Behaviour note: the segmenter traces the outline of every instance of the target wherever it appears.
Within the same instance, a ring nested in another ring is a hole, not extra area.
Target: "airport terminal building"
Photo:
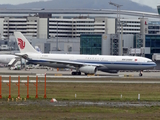
[[[15,9],[14,10],[6,9],[0,9],[0,15],[1,13],[0,22],[0,35],[2,39],[8,42],[0,42],[1,46],[4,44],[16,49],[16,46],[14,42],[13,33],[15,31],[20,31],[32,42],[33,46],[38,45],[43,52],[48,53],[64,53],[87,54],[91,54],[114,55],[134,55],[145,56],[152,59],[153,53],[160,53],[160,47],[159,43],[160,39],[160,25],[159,18],[160,20],[160,15],[153,13],[148,13],[129,11],[119,11],[119,14],[121,14],[121,18],[117,18],[117,10],[43,10],[45,9],[38,10],[26,9],[20,11]],[[157,7],[159,14],[160,6]],[[155,18],[157,20],[149,19],[151,18]]]

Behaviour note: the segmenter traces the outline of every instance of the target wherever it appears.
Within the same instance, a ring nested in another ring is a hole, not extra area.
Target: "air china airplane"
[[[7,64],[14,58],[18,58],[18,56],[9,54],[0,54],[0,64]],[[35,49],[39,52],[41,53],[41,51],[39,47],[37,46],[35,46]],[[22,62],[25,63],[25,62],[22,58]]]
[[[116,73],[120,70],[136,70],[143,71],[141,70],[151,69],[157,65],[150,59],[142,57],[132,56],[121,56],[101,55],[84,55],[64,54],[43,54],[39,52],[37,52],[23,35],[21,32],[14,32],[18,46],[20,50],[20,53],[16,53],[17,56],[20,56],[29,61],[27,62],[34,64],[38,64],[51,67],[60,68],[71,68],[77,70],[74,72],[72,72],[72,75],[81,75],[81,72],[86,74],[94,74],[98,71],[97,70],[110,73]],[[142,76],[142,72],[140,72],[140,76]]]

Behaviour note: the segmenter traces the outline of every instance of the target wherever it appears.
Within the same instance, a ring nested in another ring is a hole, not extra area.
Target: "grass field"
[[[11,105],[10,102],[6,102],[8,97],[9,89],[6,83],[2,83],[2,96],[4,98],[0,100],[0,119],[39,119],[48,119],[81,120],[92,120],[121,119],[160,119],[160,113],[159,115],[160,108],[159,106],[143,107],[120,107],[86,106],[74,106],[58,107],[46,105],[40,106],[42,105],[27,105],[29,106],[21,105]],[[55,98],[59,101],[116,101],[137,101],[138,95],[139,93],[141,96],[141,101],[150,101],[148,102],[160,101],[160,84],[102,84],[70,83],[47,83],[47,97],[46,101],[50,101],[51,98]],[[35,102],[36,88],[32,82],[29,85],[30,100]],[[38,101],[43,99],[44,93],[44,83],[38,83],[38,95],[39,97]],[[18,94],[18,88],[15,83],[11,83],[11,97],[16,98]],[[20,83],[20,94],[22,98],[25,98],[27,94],[27,88],[24,83]],[[121,93],[123,96],[121,99]],[[77,95],[75,99],[75,94]]]
[[[158,120],[160,117],[159,110],[160,112],[160,107],[135,107],[93,107],[75,107],[77,106],[71,107],[58,107],[42,106],[44,107],[34,105],[30,106],[20,106],[2,105],[4,106],[0,106],[1,107],[0,112],[0,119],[4,119],[6,120],[11,119],[22,120],[20,119],[26,120],[24,119],[33,120],[48,120],[46,119],[53,120],[105,120],[109,119],[110,120],[114,119],[120,120],[120,119],[124,120],[133,119],[137,120],[138,118],[139,120],[146,119],[156,119]]]
[[[159,101],[160,99],[160,85],[158,84],[99,84],[73,83],[47,83],[46,88],[47,98],[55,98],[58,100],[75,100],[75,94],[77,95],[76,100],[80,100],[99,101],[110,101],[108,100],[117,101],[136,101],[138,98],[138,94],[142,95],[141,96],[141,100],[148,101]],[[2,83],[2,96],[3,98],[7,98],[9,94],[9,87],[5,84],[7,83]],[[18,94],[18,88],[16,85],[16,83],[11,83],[11,97],[12,97],[16,98]],[[29,86],[29,92],[30,98],[35,98],[36,92],[36,88],[33,83],[30,83]],[[21,83],[20,86],[20,94],[22,98],[25,98],[27,94],[27,88],[24,83]],[[38,94],[39,98],[43,98],[44,94],[44,83],[38,83]],[[122,93],[122,100],[120,97]]]

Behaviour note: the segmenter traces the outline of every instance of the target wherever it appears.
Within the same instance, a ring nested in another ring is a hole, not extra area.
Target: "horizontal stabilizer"
[[[25,59],[28,59],[28,55],[23,53],[15,53],[15,55],[21,57]]]

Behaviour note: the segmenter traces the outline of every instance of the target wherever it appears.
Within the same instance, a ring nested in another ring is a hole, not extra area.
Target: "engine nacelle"
[[[94,74],[98,71],[97,70],[96,66],[83,66],[81,67],[80,67],[79,71],[85,73],[90,74]]]

